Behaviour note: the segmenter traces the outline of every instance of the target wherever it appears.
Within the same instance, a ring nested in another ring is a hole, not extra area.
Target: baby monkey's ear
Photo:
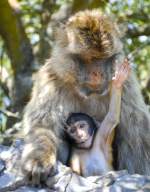
[[[93,117],[93,120],[95,124],[97,129],[99,129],[101,125],[102,124]]]

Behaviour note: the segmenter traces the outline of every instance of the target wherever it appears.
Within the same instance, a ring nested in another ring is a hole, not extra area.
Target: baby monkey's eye
[[[84,128],[85,124],[80,124],[80,128]]]
[[[71,134],[75,133],[76,129],[77,128],[71,128],[70,133],[73,133]]]

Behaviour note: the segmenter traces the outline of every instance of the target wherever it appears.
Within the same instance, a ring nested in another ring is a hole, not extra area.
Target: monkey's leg
[[[41,181],[45,181],[45,180],[49,174],[54,174],[56,162],[57,140],[58,140],[54,133],[49,130],[42,128],[37,128],[28,133],[28,134],[26,138],[26,144],[23,151],[22,158],[22,170],[24,174],[28,177],[32,184],[38,185]]]

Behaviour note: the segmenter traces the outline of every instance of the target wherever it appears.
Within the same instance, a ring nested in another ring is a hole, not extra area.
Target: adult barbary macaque
[[[109,17],[102,15],[96,11],[85,11],[77,13],[66,22],[65,26],[58,35],[54,49],[51,57],[39,71],[33,90],[31,99],[25,110],[24,119],[24,125],[26,145],[22,157],[22,171],[31,178],[33,183],[37,183],[53,169],[57,159],[65,163],[69,155],[69,145],[63,139],[63,120],[66,119],[71,112],[78,112],[87,113],[99,121],[103,120],[108,110],[110,97],[109,95],[111,78],[114,72],[115,66],[122,64],[124,58],[120,39],[122,35],[118,27]],[[115,162],[117,162],[117,169],[128,169],[130,173],[138,173],[150,175],[150,123],[148,111],[144,103],[136,78],[132,72],[123,88],[121,112],[121,117],[119,126],[116,130],[115,141],[115,148],[117,151]],[[118,60],[117,64],[114,59]]]
[[[123,64],[119,69],[117,68],[115,72],[115,76],[112,79],[110,95],[110,100],[108,113],[102,122],[97,122],[93,120],[93,118],[86,114],[82,113],[71,113],[66,122],[65,129],[67,135],[71,141],[72,146],[71,151],[71,155],[69,159],[69,164],[74,172],[85,177],[104,174],[113,169],[112,166],[112,142],[115,128],[118,124],[120,120],[121,96],[123,83],[124,83],[128,76],[130,71],[130,67],[126,59]]]

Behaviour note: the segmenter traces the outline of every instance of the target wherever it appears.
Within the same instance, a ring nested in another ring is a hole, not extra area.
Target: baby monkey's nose
[[[78,129],[77,132],[78,137],[80,137],[80,139],[83,135],[83,131],[82,131]]]

